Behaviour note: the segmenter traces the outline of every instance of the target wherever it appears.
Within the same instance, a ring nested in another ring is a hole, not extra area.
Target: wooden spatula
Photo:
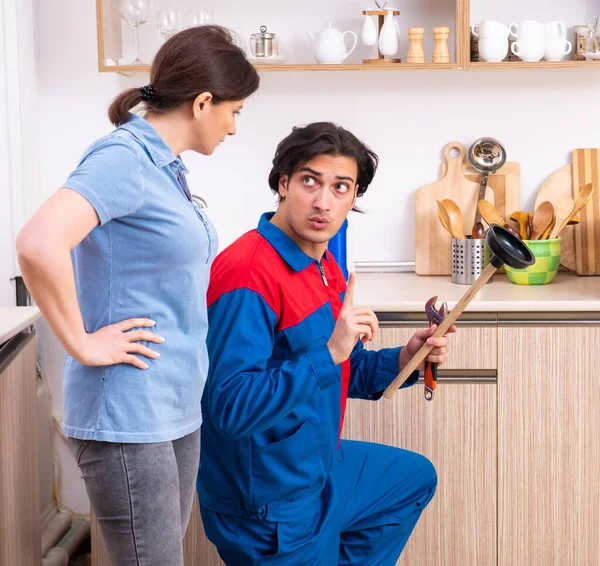
[[[478,210],[484,220],[488,225],[495,224],[502,226],[505,224],[505,220],[493,204],[482,198],[478,203]]]
[[[549,201],[544,201],[535,211],[533,216],[530,236],[530,240],[539,240],[541,237],[554,220],[555,214],[555,210],[553,204]]]

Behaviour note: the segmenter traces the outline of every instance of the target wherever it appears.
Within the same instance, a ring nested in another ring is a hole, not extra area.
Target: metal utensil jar
[[[491,258],[491,253],[485,239],[474,239],[470,238],[464,239],[452,239],[452,274],[451,279],[452,283],[469,285],[473,284],[489,263]]]
[[[277,57],[279,53],[278,41],[275,33],[267,32],[267,26],[261,26],[260,33],[252,33],[250,40],[250,44],[252,55],[255,57]]]

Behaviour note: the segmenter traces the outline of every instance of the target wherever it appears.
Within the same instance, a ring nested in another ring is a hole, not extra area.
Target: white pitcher
[[[328,22],[328,26],[316,34],[311,32],[306,32],[311,39],[313,45],[314,57],[318,63],[331,64],[340,64],[350,55],[355,48],[357,43],[357,37],[355,33],[351,31],[342,32],[333,26],[333,22]],[[345,34],[350,34],[354,39],[352,47],[347,51],[344,39]]]

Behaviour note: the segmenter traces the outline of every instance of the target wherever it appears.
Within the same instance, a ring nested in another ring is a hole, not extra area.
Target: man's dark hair
[[[329,122],[320,122],[301,127],[294,127],[289,135],[278,144],[273,161],[273,165],[269,177],[269,185],[272,191],[281,198],[278,191],[280,177],[284,175],[290,177],[296,171],[312,159],[320,155],[343,156],[354,158],[357,164],[358,174],[357,181],[358,187],[357,196],[361,197],[365,193],[375,174],[378,164],[378,156],[350,132],[341,127]]]

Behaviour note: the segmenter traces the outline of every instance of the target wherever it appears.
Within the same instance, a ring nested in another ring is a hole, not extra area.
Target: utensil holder
[[[452,283],[470,285],[478,278],[489,263],[491,258],[491,253],[485,239],[474,239],[469,237],[465,239],[458,239],[452,238],[452,272],[451,279]]]

